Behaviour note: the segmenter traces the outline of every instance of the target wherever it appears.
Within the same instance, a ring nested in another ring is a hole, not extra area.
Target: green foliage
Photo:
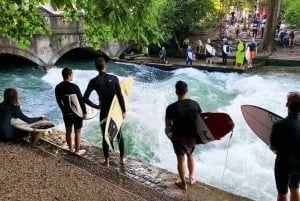
[[[20,0],[8,0],[4,1],[0,1],[0,32],[3,37],[9,38],[13,40],[17,45],[17,46],[21,48],[25,48],[30,42],[30,38],[36,33],[47,34],[51,33],[49,32],[47,24],[44,20],[39,14],[37,9],[36,4],[44,1],[32,0],[31,1],[27,0],[22,1]]]
[[[158,22],[164,37],[166,40],[170,39],[174,37],[174,34],[181,42],[187,34],[193,31],[199,30],[201,28],[207,27],[210,25],[214,26],[216,24],[210,22],[215,21],[216,18],[211,16],[216,16],[216,10],[212,0],[184,0],[186,1],[178,0],[164,0],[159,9]]]
[[[286,3],[284,5],[284,20],[289,24],[296,28],[300,28],[300,12],[299,14],[300,6],[300,1],[298,0],[288,0],[290,1],[286,1]]]

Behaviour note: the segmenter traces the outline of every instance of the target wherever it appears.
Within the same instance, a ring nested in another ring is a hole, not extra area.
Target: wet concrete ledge
[[[160,193],[167,200],[216,201],[245,201],[250,199],[224,191],[197,181],[195,185],[189,187],[186,191],[179,189],[174,183],[177,177],[177,175],[166,170],[143,162],[143,161],[128,157],[127,158],[127,162],[125,166],[119,165],[119,158],[117,153],[113,152],[110,153],[110,168],[106,168],[99,165],[100,158],[103,158],[103,153],[101,148],[86,141],[82,141],[82,148],[87,150],[86,154],[79,156],[66,150],[66,144],[63,132],[56,130],[51,134],[45,134],[40,142],[39,147],[44,150],[71,163],[76,166],[104,179],[133,193],[139,195],[140,191],[138,189],[132,188],[133,184],[132,182],[136,182],[145,187],[151,191],[151,198],[145,198],[148,200],[156,200],[161,198]],[[102,171],[98,171],[100,167]]]

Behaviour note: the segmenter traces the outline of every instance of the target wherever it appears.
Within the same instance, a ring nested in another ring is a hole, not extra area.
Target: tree
[[[102,43],[109,41],[120,39],[126,41],[135,40],[142,44],[145,43],[159,43],[162,37],[157,22],[157,7],[159,0],[100,0],[50,0],[50,2],[54,9],[59,8],[64,8],[64,17],[68,20],[78,20],[77,15],[78,11],[83,11],[85,15],[84,19],[85,37],[88,42],[97,50]],[[45,5],[49,0],[6,0],[0,2],[0,32],[3,37],[10,38],[14,41],[21,47],[25,47],[30,43],[30,39],[34,33],[51,34],[44,19],[39,15],[37,5]]]
[[[275,45],[274,47],[275,42],[274,35],[275,37],[276,27],[278,22],[278,18],[281,13],[281,0],[269,0],[268,13],[266,28],[266,31],[260,47],[263,50],[269,51],[271,52],[275,50]]]
[[[300,12],[299,14],[300,6],[300,1],[298,0],[290,0],[288,1],[286,0],[284,4],[283,3],[284,9],[284,18],[286,22],[294,27],[299,28],[300,28]]]

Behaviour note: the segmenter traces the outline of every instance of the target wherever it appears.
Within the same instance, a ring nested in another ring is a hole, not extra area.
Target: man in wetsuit
[[[196,180],[194,176],[195,163],[193,153],[196,143],[196,122],[195,124],[196,115],[202,111],[199,105],[195,100],[187,99],[188,85],[183,81],[178,81],[175,86],[178,99],[177,101],[169,105],[166,110],[165,124],[166,128],[166,132],[172,132],[171,140],[173,145],[174,151],[177,157],[177,166],[179,177],[175,183],[179,188],[186,190],[187,188],[186,179],[185,156],[187,156],[187,163],[189,174],[189,185],[195,184]]]
[[[270,140],[271,140],[271,149],[277,154],[275,162],[275,170],[274,168],[275,175],[276,185],[278,193],[277,201],[288,201],[288,188],[290,191],[290,201],[299,201],[300,199],[299,182],[300,184],[300,116],[299,118],[300,110],[300,92],[290,92],[287,97],[287,101],[286,105],[288,109],[288,116],[285,118],[273,124]]]
[[[85,149],[80,149],[81,141],[81,131],[83,119],[87,118],[86,117],[86,108],[84,103],[83,100],[81,92],[79,88],[76,84],[70,82],[73,80],[73,72],[71,68],[67,67],[65,67],[62,71],[62,73],[63,81],[56,86],[55,90],[56,100],[62,112],[64,122],[66,131],[66,140],[70,151],[74,151],[73,149],[71,133],[72,134],[73,127],[74,125],[75,139],[75,153],[80,155],[81,154],[85,153]],[[69,95],[70,95],[75,93],[77,97],[83,112],[83,118],[80,117],[75,114],[72,110],[69,103]]]
[[[98,57],[95,62],[96,69],[98,70],[99,74],[90,81],[84,94],[84,101],[89,105],[94,108],[101,109],[100,118],[100,124],[103,138],[102,141],[102,145],[105,159],[99,163],[104,166],[109,167],[109,146],[105,140],[104,135],[106,123],[106,119],[113,99],[114,95],[117,95],[118,100],[122,110],[123,119],[125,119],[126,115],[125,103],[124,100],[119,83],[119,81],[117,77],[113,75],[106,73],[106,63],[104,58]],[[121,129],[117,135],[119,145],[120,157],[120,162],[123,166],[125,164],[124,149],[124,141]],[[89,99],[89,97],[93,90],[95,90],[99,97],[99,104],[96,104]]]
[[[23,112],[21,111],[19,98],[17,90],[14,88],[7,88],[4,92],[4,100],[0,105],[0,141],[5,142],[15,141],[19,141],[22,137],[27,137],[29,134],[29,132],[22,132],[13,128],[11,124],[11,119],[16,117],[30,124],[31,123],[41,120],[47,120],[47,118],[43,117],[29,117],[23,114]],[[33,139],[32,140],[32,144],[36,144],[38,141],[40,136],[39,133],[34,133]]]

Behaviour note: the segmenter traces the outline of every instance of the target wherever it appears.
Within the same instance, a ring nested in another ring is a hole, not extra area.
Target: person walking
[[[47,118],[43,117],[29,117],[22,112],[21,108],[21,104],[19,98],[18,91],[14,88],[8,88],[4,90],[4,95],[3,93],[4,98],[3,102],[0,103],[0,141],[3,142],[15,142],[19,141],[24,137],[28,137],[30,134],[30,132],[24,132],[13,128],[11,124],[11,119],[14,118],[18,118],[30,124],[40,120],[48,120]],[[32,137],[31,142],[34,146],[37,143],[40,137],[40,133],[36,132],[35,132]]]
[[[168,63],[167,58],[167,53],[165,47],[162,47],[159,53],[159,57],[161,58],[162,63],[168,64],[166,63]]]
[[[55,92],[56,100],[60,109],[62,113],[65,126],[66,134],[66,140],[69,150],[79,155],[84,154],[87,150],[80,149],[81,143],[81,131],[83,119],[86,119],[86,109],[81,92],[79,88],[76,84],[72,83],[74,74],[73,75],[73,70],[69,67],[64,67],[62,73],[63,81],[58,84],[55,88]],[[80,117],[75,114],[71,108],[69,102],[69,95],[76,94],[77,97],[83,112],[83,117]],[[75,152],[72,144],[72,138],[71,134],[74,126],[75,138]]]
[[[124,99],[120,89],[119,81],[117,77],[111,74],[106,73],[107,68],[106,63],[104,58],[100,57],[95,60],[95,66],[98,71],[98,75],[92,79],[90,81],[84,94],[84,101],[89,105],[94,108],[101,109],[100,118],[100,124],[103,138],[102,141],[102,146],[104,154],[105,159],[102,161],[100,161],[100,164],[106,167],[109,167],[109,146],[104,138],[106,124],[106,120],[112,101],[114,96],[117,95],[118,100],[122,110],[123,120],[126,116],[126,111]],[[120,165],[124,165],[126,161],[124,154],[124,141],[121,129],[117,135],[118,142],[120,154]],[[97,104],[91,101],[89,98],[90,94],[95,90],[96,91],[100,102]]]
[[[287,101],[286,105],[288,114],[285,118],[274,123],[272,127],[270,139],[270,147],[276,154],[274,173],[275,177],[276,185],[278,193],[277,197],[277,201],[299,201],[300,199],[299,183],[300,183],[300,92],[290,92],[287,96]],[[290,199],[288,199],[288,189],[290,192]]]
[[[165,130],[166,134],[172,133],[171,139],[173,146],[177,159],[177,168],[179,175],[179,177],[175,183],[178,187],[184,190],[188,189],[187,188],[186,175],[186,167],[185,161],[187,156],[187,163],[189,174],[189,184],[193,185],[196,181],[194,173],[195,167],[195,160],[193,154],[195,148],[196,142],[196,122],[195,124],[196,115],[202,112],[199,104],[195,101],[187,98],[188,86],[186,82],[180,80],[175,84],[176,93],[178,100],[166,107],[165,126]]]
[[[195,55],[193,51],[193,50],[190,45],[187,47],[186,54],[186,65],[192,65],[192,61],[195,59]]]

